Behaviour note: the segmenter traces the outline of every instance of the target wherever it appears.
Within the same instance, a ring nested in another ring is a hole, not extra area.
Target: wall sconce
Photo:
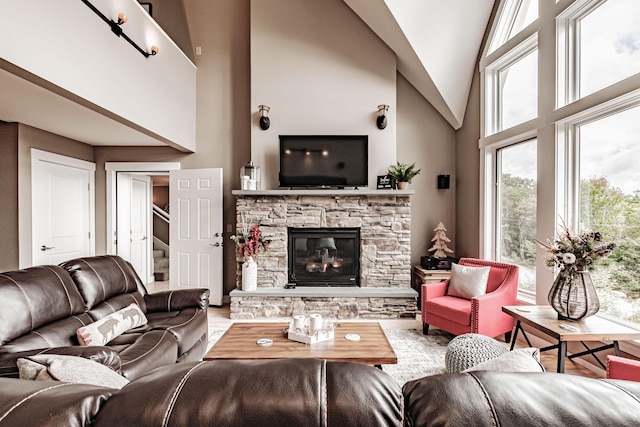
[[[376,120],[377,127],[382,130],[386,128],[387,124],[387,113],[389,109],[389,105],[383,104],[377,106],[379,114],[380,113]]]
[[[267,105],[259,105],[260,118],[259,121],[260,129],[265,130],[269,129],[270,125],[270,119],[268,116],[269,110],[270,112],[270,107]]]
[[[128,42],[145,57],[154,56],[159,52],[159,48],[156,46],[151,46],[150,52],[146,52],[125,34],[122,28],[122,25],[129,21],[125,13],[119,13],[118,15],[117,22],[108,18],[102,13],[92,4],[87,0],[81,0],[86,5],[106,23],[110,26],[111,30],[116,36],[124,38]]]

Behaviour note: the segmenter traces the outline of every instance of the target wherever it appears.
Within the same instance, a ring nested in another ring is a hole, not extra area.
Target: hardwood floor
[[[230,305],[226,304],[221,307],[209,307],[208,312],[208,325],[210,331],[217,330],[225,330],[230,326],[232,322],[263,321],[268,322],[281,321],[285,322],[289,320],[288,318],[276,319],[230,320]],[[415,319],[380,319],[383,329],[413,329],[422,330],[422,325],[419,316]],[[565,362],[565,374],[594,378],[603,377],[603,375],[592,371],[577,363],[567,359]],[[541,354],[541,362],[548,372],[556,372],[557,358],[554,352],[550,351]],[[156,292],[163,291],[168,289],[168,282],[158,282],[146,286],[150,292]],[[523,347],[527,344],[519,342],[517,347]]]

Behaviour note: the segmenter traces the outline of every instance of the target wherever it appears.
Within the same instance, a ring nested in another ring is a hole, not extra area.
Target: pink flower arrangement
[[[237,235],[232,235],[231,239],[235,241],[238,248],[242,256],[246,258],[258,256],[259,253],[267,252],[269,247],[270,241],[265,239],[258,225],[254,225],[249,229],[243,227],[242,233]]]

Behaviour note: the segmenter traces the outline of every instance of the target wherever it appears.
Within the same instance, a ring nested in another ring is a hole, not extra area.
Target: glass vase
[[[577,321],[593,315],[599,311],[600,307],[599,301],[594,284],[588,271],[579,271],[574,274],[558,274],[548,296],[548,300],[550,304],[558,314],[558,319]]]

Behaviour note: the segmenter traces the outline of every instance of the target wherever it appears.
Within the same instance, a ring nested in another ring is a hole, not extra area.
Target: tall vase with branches
[[[250,218],[241,217],[241,224],[238,233],[229,237],[235,242],[240,254],[244,257],[244,261],[242,265],[242,291],[252,291],[257,289],[257,258],[260,253],[268,252],[270,241],[264,238],[260,225],[252,222]]]

